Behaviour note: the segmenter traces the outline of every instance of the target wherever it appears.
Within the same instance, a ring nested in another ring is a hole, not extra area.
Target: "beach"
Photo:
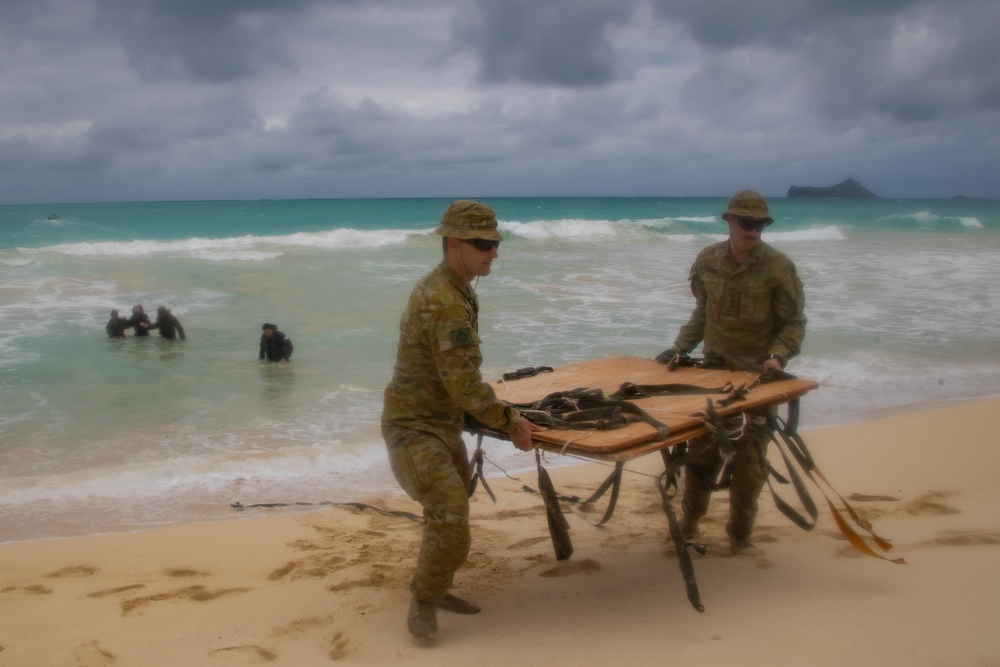
[[[64,204],[53,221],[50,207],[0,205],[0,543],[138,530],[231,518],[230,503],[356,501],[398,489],[387,468],[380,428],[383,392],[392,374],[401,313],[414,284],[440,260],[440,238],[432,233],[450,199],[410,199],[163,202]],[[803,429],[856,422],[898,407],[1000,394],[1000,292],[994,289],[1000,245],[1000,202],[992,200],[778,199],[769,202],[776,221],[764,234],[765,241],[794,260],[805,287],[808,322],[802,353],[791,361],[788,371],[821,384],[802,406]],[[494,382],[507,372],[530,366],[558,367],[610,356],[654,357],[669,346],[694,306],[687,272],[700,249],[723,240],[725,198],[525,198],[491,198],[505,240],[490,275],[478,282],[484,379]],[[104,328],[112,308],[128,314],[139,303],[151,314],[162,304],[182,321],[187,340],[162,340],[158,335],[109,340]],[[263,322],[273,323],[294,342],[294,360],[283,366],[257,361]],[[534,461],[511,448],[491,443],[489,472],[531,469]]]
[[[802,434],[827,480],[895,547],[886,555],[907,560],[901,565],[859,554],[841,536],[817,488],[809,485],[820,508],[819,524],[807,533],[779,514],[765,489],[752,550],[732,557],[725,547],[726,493],[716,493],[701,535],[709,554],[693,555],[704,613],[689,605],[654,478],[663,468],[658,454],[629,462],[615,516],[597,528],[604,501],[590,511],[564,504],[576,553],[567,561],[555,561],[540,497],[521,488],[538,486],[535,473],[489,478],[495,505],[481,487],[472,499],[472,554],[456,579],[454,593],[483,607],[475,617],[439,613],[440,634],[433,647],[418,646],[406,632],[407,587],[419,539],[419,521],[346,505],[293,514],[251,508],[228,519],[123,533],[0,544],[0,665],[192,665],[235,664],[314,665],[340,661],[352,664],[606,665],[610,664],[789,665],[1000,665],[998,546],[1000,542],[1000,456],[993,423],[1000,399],[989,398],[897,413],[856,423],[809,429]],[[610,471],[595,462],[550,470],[558,492],[588,496]],[[384,510],[420,512],[406,496],[382,493],[365,501]]]

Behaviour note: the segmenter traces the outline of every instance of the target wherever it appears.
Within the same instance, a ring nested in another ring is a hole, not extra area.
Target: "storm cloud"
[[[0,203],[159,199],[401,196],[603,195],[724,195],[745,186],[782,196],[790,184],[830,184],[852,176],[882,196],[1000,196],[1000,49],[996,45],[1000,7],[994,0],[578,0],[138,0],[6,0],[0,9]]]

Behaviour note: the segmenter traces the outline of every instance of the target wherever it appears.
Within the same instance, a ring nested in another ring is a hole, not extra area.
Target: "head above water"
[[[271,323],[264,323],[262,326],[262,330],[272,330],[272,331],[276,329],[276,325]]]
[[[495,212],[487,205],[472,200],[457,200],[448,206],[438,227],[433,231],[440,236],[465,240],[482,239],[496,241],[503,241],[502,235],[497,231],[497,222]]]
[[[770,216],[767,202],[763,196],[752,190],[742,190],[733,195],[729,202],[727,209],[720,217],[729,223],[730,217],[735,217],[760,223],[772,223],[774,219]]]

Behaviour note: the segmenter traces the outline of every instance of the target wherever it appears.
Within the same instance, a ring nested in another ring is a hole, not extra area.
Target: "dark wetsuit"
[[[113,317],[107,322],[106,329],[109,338],[117,339],[126,337],[125,328],[128,326],[126,320],[119,317]]]
[[[185,340],[186,336],[183,328],[179,320],[169,311],[158,312],[158,318],[156,322],[149,327],[152,329],[158,329],[161,337],[168,339],[174,339],[179,336],[180,340]]]
[[[134,336],[149,336],[149,328],[140,326],[140,323],[146,323],[147,325],[151,325],[151,321],[148,315],[143,312],[139,314],[134,314],[127,320],[123,323],[125,328],[134,328]]]
[[[259,359],[262,360],[266,359],[273,362],[278,362],[283,359],[289,361],[293,351],[292,341],[283,333],[275,329],[271,337],[261,334],[260,345]]]

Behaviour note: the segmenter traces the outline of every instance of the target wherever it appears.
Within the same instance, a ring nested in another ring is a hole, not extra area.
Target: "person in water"
[[[149,326],[150,329],[158,329],[161,337],[167,339],[174,339],[178,337],[182,340],[186,339],[185,331],[177,317],[172,314],[170,310],[161,305],[157,310],[157,321]]]
[[[280,363],[286,363],[289,361],[293,351],[293,345],[291,339],[287,337],[284,333],[278,330],[277,325],[270,323],[264,323],[262,326],[262,333],[260,341],[259,359]]]
[[[126,338],[126,321],[120,317],[117,308],[111,311],[110,318],[106,325],[107,334],[109,338],[118,339],[122,339]]]
[[[142,305],[135,305],[132,310],[132,315],[124,324],[125,328],[134,328],[134,336],[148,336],[151,323],[149,316],[145,314]]]

